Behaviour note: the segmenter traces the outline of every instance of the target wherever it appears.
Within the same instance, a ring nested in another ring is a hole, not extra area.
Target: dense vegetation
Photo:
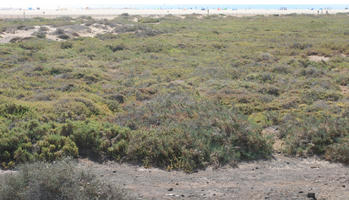
[[[273,142],[282,143],[280,151],[288,155],[308,156],[318,155],[328,160],[349,163],[349,53],[349,19],[347,15],[318,16],[260,16],[239,18],[227,16],[205,16],[191,15],[183,19],[172,15],[154,19],[146,17],[124,15],[111,20],[96,20],[86,17],[74,19],[66,18],[51,19],[1,20],[0,27],[2,31],[38,25],[59,26],[100,23],[113,27],[115,33],[101,34],[94,38],[78,37],[71,38],[58,28],[62,42],[45,39],[45,34],[41,32],[31,38],[0,45],[0,162],[3,168],[10,168],[19,163],[36,160],[51,161],[67,156],[75,157],[86,156],[99,160],[108,159],[139,163],[145,165],[190,171],[212,165],[235,164],[242,160],[268,158],[272,153]],[[323,56],[330,60],[317,62],[310,60],[308,56]],[[266,129],[271,127],[277,131],[264,134]]]
[[[89,200],[93,199],[104,200],[121,200],[132,199],[126,193],[109,182],[99,180],[97,176],[88,171],[77,168],[75,162],[66,159],[52,164],[53,163],[38,162],[34,164],[25,164],[20,167],[18,172],[11,174],[3,175],[0,180],[0,199],[5,200],[45,200],[49,199],[62,200]]]

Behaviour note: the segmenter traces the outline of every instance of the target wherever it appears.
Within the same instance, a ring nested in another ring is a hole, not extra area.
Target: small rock
[[[174,184],[177,185],[179,185],[179,183]]]
[[[303,192],[303,191],[299,191],[300,194],[305,192]]]
[[[173,188],[169,188],[168,191],[173,191]]]
[[[186,196],[182,194],[179,196],[184,197]]]
[[[347,185],[342,185],[343,188],[347,187],[345,186]]]
[[[114,171],[111,172],[116,173],[115,169]]]
[[[307,197],[312,199],[315,200],[316,200],[316,198],[315,193],[309,193],[308,192]]]

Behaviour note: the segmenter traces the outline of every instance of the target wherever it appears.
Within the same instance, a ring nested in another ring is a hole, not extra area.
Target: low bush
[[[69,137],[75,142],[79,150],[80,155],[93,157],[94,159],[111,158],[109,159],[119,160],[125,156],[126,152],[129,142],[129,137],[130,133],[129,129],[117,126],[107,123],[101,123],[94,121],[77,121],[73,122],[69,122],[63,126],[60,132],[61,135]]]
[[[140,19],[139,22],[142,23],[156,23],[160,22],[160,19],[156,18],[144,17]]]
[[[131,135],[130,143],[127,154],[127,159],[138,161],[142,161],[144,165],[163,167],[171,169],[178,168],[188,171],[198,168],[203,168],[210,164],[219,166],[229,163],[233,164],[239,161],[263,158],[267,158],[271,153],[271,148],[270,143],[267,139],[262,137],[258,128],[249,125],[246,118],[233,109],[228,109],[217,103],[201,100],[189,93],[172,93],[174,94],[159,95],[143,106],[137,108],[129,114],[118,119],[119,123],[126,125],[137,131]]]
[[[45,200],[49,199],[64,200],[88,200],[92,199],[105,200],[117,199],[116,200],[130,199],[125,192],[108,182],[99,180],[95,175],[88,171],[76,167],[77,162],[66,159],[64,160],[52,163],[39,162],[31,164],[27,164],[20,166],[18,171],[0,178],[0,199],[5,200]]]
[[[32,35],[37,37],[38,38],[42,38],[40,39],[46,38],[46,35],[47,33],[43,31],[37,31],[32,34]]]
[[[349,136],[346,136],[346,137],[339,139],[337,143],[330,145],[326,150],[325,155],[325,159],[332,161],[339,162],[347,164],[349,164]]]
[[[19,104],[11,103],[8,103],[0,105],[0,115],[7,118],[21,117],[22,116],[28,112],[29,112],[29,108],[25,106]]]
[[[73,44],[70,42],[62,42],[60,46],[62,50],[63,49],[68,49],[73,47]]]
[[[345,115],[336,117],[320,116],[309,116],[307,117],[294,115],[292,116],[287,116],[284,120],[280,129],[281,136],[285,138],[286,144],[285,153],[292,155],[299,155],[303,156],[316,155],[324,156],[328,160],[335,161],[339,161],[347,163],[349,159],[349,155],[347,151],[346,145],[348,141],[349,131],[349,118]]]
[[[40,160],[52,161],[64,158],[65,157],[77,157],[78,155],[78,149],[74,142],[68,137],[52,134],[54,135],[48,135],[38,142],[38,147],[39,149],[38,156]]]
[[[16,163],[24,162],[26,161],[30,161],[33,159],[32,150],[33,146],[29,137],[24,132],[19,129],[13,129],[12,131],[0,133],[0,158],[1,166],[4,168],[10,168],[14,167]]]
[[[98,108],[93,101],[83,98],[66,98],[60,100],[54,105],[55,111],[57,115],[57,119],[56,120],[60,122],[64,122],[67,120],[84,120],[89,117],[94,115],[98,115],[100,112]]]
[[[108,48],[114,52],[119,51],[125,50],[126,48],[127,47],[123,44],[117,44],[113,45],[107,45],[107,49]]]

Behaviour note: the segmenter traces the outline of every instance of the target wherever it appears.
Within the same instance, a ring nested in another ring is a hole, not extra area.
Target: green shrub
[[[37,51],[43,49],[44,47],[43,41],[42,43],[39,39],[32,39],[30,40],[21,42],[20,44],[19,42],[19,47],[23,48],[21,49],[30,50]]]
[[[100,124],[96,122],[84,121],[86,122],[80,121],[76,122],[68,122],[68,125],[64,126],[62,129],[61,134],[65,136],[69,136],[76,144],[78,148],[81,155],[85,156],[90,155],[94,155],[98,154],[98,149],[101,141]]]
[[[312,44],[304,43],[294,42],[296,43],[293,43],[290,47],[295,49],[299,49],[303,50],[307,48],[311,48],[313,45]]]
[[[52,163],[39,162],[20,166],[18,172],[1,177],[0,182],[0,199],[5,200],[39,200],[54,199],[77,200],[88,200],[93,199],[106,200],[115,199],[119,200],[128,199],[127,194],[112,184],[104,181],[102,182],[93,174],[88,171],[76,167],[76,162],[65,159],[65,160]]]
[[[107,49],[108,47],[111,51],[112,49],[112,52],[121,51],[126,49],[126,46],[123,44],[116,44],[114,45],[107,45]]]
[[[52,134],[54,135],[48,135],[38,142],[38,146],[39,150],[38,152],[38,156],[40,160],[52,161],[66,157],[77,157],[78,155],[78,149],[75,143],[68,137]]]
[[[8,103],[0,105],[0,115],[6,117],[6,118],[10,118],[21,117],[29,111],[29,108],[25,106],[16,104],[14,103]]]
[[[198,168],[202,168],[208,165],[207,161],[209,160],[207,153],[208,153],[208,149],[200,148],[202,149],[196,149],[199,145],[189,133],[183,133],[183,130],[169,129],[164,130],[142,131],[133,132],[129,147],[127,153],[127,160],[140,162],[147,167],[153,166],[164,167],[168,169],[182,169],[190,172]]]
[[[330,161],[340,162],[342,163],[349,164],[349,138],[347,135],[347,137],[339,139],[338,143],[333,144],[329,146],[326,150],[325,155],[325,159],[329,160]]]
[[[344,116],[336,117],[318,116],[320,117],[310,116],[307,117],[295,115],[284,121],[280,129],[280,134],[284,137],[286,141],[286,145],[285,152],[292,155],[301,155],[305,156],[310,155],[318,155],[322,156],[326,154],[325,158],[329,160],[340,161],[346,161],[346,159],[349,159],[345,153],[345,143],[348,141],[345,138],[349,136],[349,122],[348,118]],[[343,154],[337,155],[334,153],[343,151]]]
[[[198,168],[203,168],[210,164],[221,165],[229,163],[235,163],[242,160],[248,160],[268,157],[271,152],[271,146],[267,139],[260,135],[260,130],[250,126],[247,122],[246,118],[234,110],[227,109],[223,106],[216,103],[200,100],[188,93],[171,93],[173,94],[160,95],[145,105],[140,107],[117,120],[123,124],[127,124],[132,129],[139,129],[132,134],[128,149],[127,158],[136,161],[142,160],[145,165],[169,168],[179,168],[189,171]]]
[[[0,162],[2,163],[2,167],[7,168],[12,167],[16,164],[34,160],[38,158],[37,153],[39,147],[38,143],[42,144],[44,138],[46,139],[48,134],[53,134],[55,131],[55,125],[53,124],[40,122],[37,120],[31,120],[27,121],[14,122],[10,123],[13,127],[9,129],[0,130],[0,151],[2,152],[0,155]],[[52,151],[58,151],[64,146],[57,146],[59,148]],[[55,142],[51,144],[56,144]]]
[[[28,151],[31,152],[32,146],[31,140],[28,136],[27,137],[23,131],[24,130],[16,129],[11,130],[13,131],[8,132],[0,133],[0,160],[2,167],[6,168],[10,168],[14,166],[18,160],[18,162],[28,161],[32,160],[33,157],[30,155],[28,155]]]
[[[73,44],[70,42],[62,42],[60,46],[62,50],[63,49],[68,49],[73,47]]]
[[[315,101],[320,100],[333,101],[337,101],[342,98],[342,95],[339,93],[329,90],[314,88],[315,89],[304,90],[302,96],[302,100],[308,104],[310,104],[314,102]]]
[[[57,121],[61,122],[65,122],[67,120],[85,120],[85,119],[94,115],[98,115],[100,112],[98,108],[93,101],[83,98],[66,98],[58,101],[54,106],[55,112],[58,117],[57,116]]]
[[[59,39],[66,40],[70,38],[70,36],[66,34],[61,34],[57,36]]]
[[[160,22],[160,19],[154,18],[150,18],[146,17],[148,18],[145,17],[143,18],[142,18],[138,21],[141,23],[156,23]]]
[[[80,155],[85,156],[90,156],[101,159],[105,156],[115,160],[119,160],[125,156],[129,141],[129,136],[130,132],[128,128],[123,128],[107,123],[102,123],[94,121],[77,121],[73,122],[69,122],[61,128],[61,135],[68,136],[74,141],[79,149]]]
[[[38,30],[40,31],[38,31],[33,33],[32,35],[37,37],[38,38],[42,39],[47,37],[46,36],[47,33],[43,31]]]
[[[109,124],[104,124],[102,131],[101,144],[100,142],[99,150],[110,158],[114,160],[120,160],[126,156],[128,147],[130,142],[130,137],[131,133],[129,129]]]

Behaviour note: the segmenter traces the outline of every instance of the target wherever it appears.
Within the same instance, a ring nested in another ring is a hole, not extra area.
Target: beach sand
[[[144,16],[151,15],[169,15],[167,14],[178,15],[201,14],[203,15],[208,14],[220,14],[236,16],[240,17],[244,16],[265,15],[273,15],[277,14],[281,15],[292,14],[330,14],[345,13],[349,13],[349,10],[324,10],[322,11],[306,9],[292,9],[288,10],[268,9],[250,9],[228,10],[224,10],[212,9],[208,11],[206,10],[180,9],[143,9],[145,10],[137,9],[57,9],[35,10],[0,10],[0,18],[27,18],[40,17],[51,18],[65,16],[75,17],[80,16],[90,16],[96,18],[112,18],[121,14],[126,13],[130,15],[140,15]]]

